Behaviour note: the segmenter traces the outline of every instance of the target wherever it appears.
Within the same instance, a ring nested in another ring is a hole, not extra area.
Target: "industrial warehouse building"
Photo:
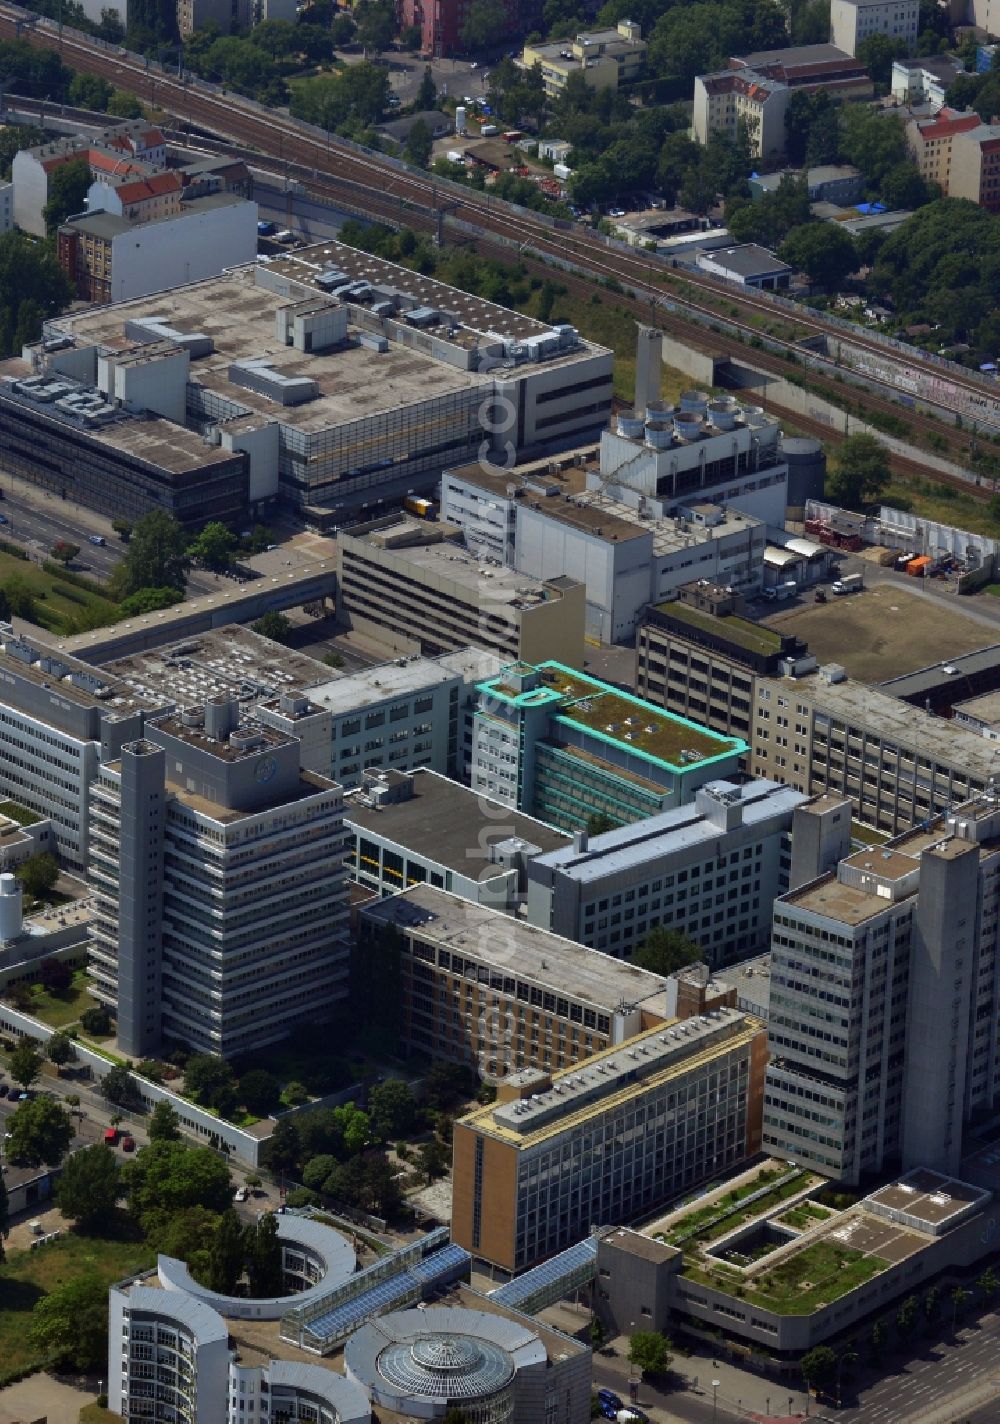
[[[609,419],[612,390],[612,353],[586,342],[568,325],[550,326],[332,241],[273,263],[238,267],[214,278],[51,321],[30,359],[0,363],[0,456],[15,473],[96,509],[133,518],[153,507],[167,508],[185,523],[199,524],[207,518],[237,519],[280,495],[317,523],[339,524],[365,510],[433,484],[445,463],[468,461],[482,452],[485,411],[509,411],[511,420],[493,436],[489,454],[500,463],[593,439]]]

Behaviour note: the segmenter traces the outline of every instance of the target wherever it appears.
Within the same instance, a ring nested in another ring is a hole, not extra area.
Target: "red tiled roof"
[[[961,132],[965,132],[980,126],[981,122],[978,113],[958,114],[942,120],[940,115],[930,120],[917,122],[917,130],[924,141],[949,137]]]
[[[179,191],[183,185],[180,175],[174,172],[166,172],[152,175],[148,177],[134,179],[118,186],[117,191],[118,196],[123,203],[128,202],[142,201],[149,198]]]

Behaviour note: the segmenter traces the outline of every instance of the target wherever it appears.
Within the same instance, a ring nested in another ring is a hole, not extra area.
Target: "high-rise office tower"
[[[240,726],[238,703],[222,697],[147,725],[145,738],[125,745],[118,760],[103,765],[93,792],[91,878],[96,900],[91,966],[97,996],[116,1010],[119,1048],[134,1057],[156,1052],[165,1038],[198,1050],[232,1056],[285,1036],[298,1021],[320,1019],[347,992],[346,885],[343,868],[342,796],[338,785],[301,767],[299,741],[272,728]]]

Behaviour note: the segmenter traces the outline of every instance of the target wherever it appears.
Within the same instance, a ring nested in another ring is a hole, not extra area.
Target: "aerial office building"
[[[665,1018],[666,980],[533,926],[495,908],[460,898],[430,884],[418,884],[399,894],[367,904],[361,910],[359,953],[376,952],[388,926],[397,931],[402,970],[399,1037],[405,1046],[454,1061],[476,1064],[491,1081],[526,1068],[567,1068]]]
[[[1000,1070],[996,1050],[1000,1010],[996,944],[1000,903],[1000,803],[992,791],[882,845],[848,856],[836,869],[775,902],[770,974],[769,1043],[764,1141],[767,1150],[851,1183],[893,1161],[955,1173],[961,1160],[963,1126],[971,1116],[995,1112],[1000,1098]]]
[[[998,767],[997,751],[988,740],[880,691],[849,679],[840,665],[830,663],[814,671],[811,657],[801,663],[784,663],[785,675],[756,679],[750,766],[753,775],[781,781],[813,795],[823,792],[849,797],[863,822],[894,834],[984,791]]]
[[[240,725],[238,701],[221,698],[147,725],[145,738],[124,745],[117,760],[105,762],[93,791],[90,877],[96,905],[90,965],[97,996],[116,1012],[119,1048],[131,1057],[149,1056],[166,1039],[229,1057],[286,1036],[298,1023],[323,1017],[347,992],[346,891],[342,861],[342,801],[340,788],[326,778],[302,769],[299,742],[273,729]]]
[[[594,1223],[629,1222],[708,1177],[721,1174],[759,1149],[766,1043],[764,1025],[732,1008],[720,1008],[705,1016],[654,1027],[555,1075],[530,1069],[501,1084],[497,1101],[454,1123],[452,1229],[454,1240],[475,1256],[516,1273],[580,1240]]]
[[[701,946],[703,957],[711,967],[756,954],[769,943],[772,904],[792,883],[792,830],[822,811],[823,797],[816,808],[800,793],[772,782],[752,781],[739,785],[720,780],[699,786],[691,802],[629,825],[590,837],[579,832],[573,845],[534,856],[527,865],[527,916],[530,922],[613,955],[628,957],[658,925],[684,933]],[[849,848],[850,810],[845,801],[837,840],[814,837],[811,854],[803,850],[797,868],[800,882],[833,867]]]
[[[735,771],[747,748],[742,739],[722,737],[553,659],[534,665],[516,662],[479,686],[480,699],[473,723],[472,787],[565,830],[585,830],[592,815],[603,815],[621,826],[690,801],[699,785]]]
[[[106,512],[140,514],[152,507],[168,507],[184,522],[241,518],[276,498],[287,500],[315,524],[336,526],[370,516],[383,501],[395,505],[412,490],[431,490],[445,465],[480,457],[484,414],[497,400],[516,417],[486,452],[506,464],[511,446],[521,459],[596,437],[610,415],[612,353],[586,342],[569,325],[549,326],[342,244],[329,242],[272,262],[234,267],[220,276],[51,320],[30,362],[8,361],[0,375],[0,453],[24,477]],[[190,510],[188,486],[225,473],[237,478],[230,503]],[[127,458],[138,450],[144,463],[144,479]]]

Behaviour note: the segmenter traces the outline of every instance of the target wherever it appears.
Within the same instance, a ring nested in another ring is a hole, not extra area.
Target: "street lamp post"
[[[717,1390],[721,1382],[717,1379],[712,1379],[713,1399],[713,1424],[717,1424]]]

